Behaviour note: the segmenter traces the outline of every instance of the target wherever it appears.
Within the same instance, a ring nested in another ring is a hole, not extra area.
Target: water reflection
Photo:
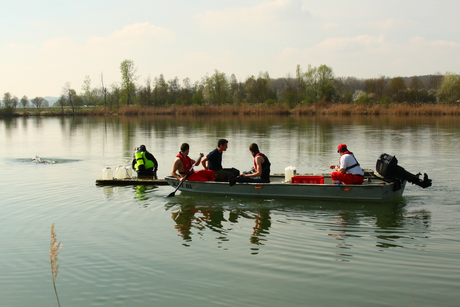
[[[153,197],[154,196],[153,193],[158,188],[157,186],[143,185],[138,185],[133,187],[134,193],[135,194],[134,198],[139,201],[146,201]]]
[[[242,199],[226,200],[222,205],[218,205],[218,199],[210,197],[202,197],[198,198],[192,197],[180,197],[165,205],[166,210],[171,212],[171,217],[174,222],[174,227],[182,238],[184,246],[190,246],[195,236],[201,240],[218,240],[219,247],[223,247],[221,242],[229,241],[231,237],[235,237],[247,235],[252,246],[250,249],[252,254],[258,254],[264,245],[279,244],[279,236],[287,237],[300,244],[307,236],[309,246],[311,240],[322,242],[330,240],[336,240],[332,247],[338,250],[332,251],[335,261],[351,261],[356,242],[367,244],[370,238],[374,247],[383,250],[390,248],[400,248],[423,249],[426,245],[426,239],[430,238],[431,213],[425,210],[409,211],[404,201],[387,204],[364,203],[364,204],[324,202],[312,202],[273,200],[246,200]],[[209,237],[205,230],[209,230],[220,235]],[[309,238],[309,234],[319,234],[325,234],[317,238]],[[274,239],[272,227],[276,227],[277,232]]]

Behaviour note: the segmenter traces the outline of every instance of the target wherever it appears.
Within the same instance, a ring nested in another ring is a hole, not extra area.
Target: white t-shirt
[[[357,161],[352,154],[345,154],[340,157],[340,163],[339,167],[340,169],[344,169],[357,163]],[[360,166],[358,165],[350,169],[346,170],[346,173],[357,175],[364,175],[364,173]]]

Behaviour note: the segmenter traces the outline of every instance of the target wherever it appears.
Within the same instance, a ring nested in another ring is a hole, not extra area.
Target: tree
[[[380,76],[379,78],[372,79],[368,79],[364,81],[364,91],[368,93],[372,93],[377,101],[380,101],[382,97],[383,98],[388,79],[384,76]]]
[[[306,86],[306,100],[314,102],[323,99],[327,101],[331,101],[335,93],[334,85],[335,83],[334,74],[332,68],[325,65],[322,65],[317,68],[315,67],[308,70],[304,75],[304,79]]]
[[[59,99],[58,98],[57,103],[60,107],[61,105],[61,111],[63,115],[64,113],[64,107],[66,104],[66,95],[61,95]]]
[[[388,87],[387,91],[390,97],[394,101],[399,102],[403,102],[405,97],[404,94],[405,89],[406,91],[406,85],[403,78],[401,77],[396,77],[391,80],[391,81]]]
[[[41,107],[45,99],[42,97],[36,97],[31,100],[32,104],[36,106],[37,109]]]
[[[444,76],[443,80],[440,86],[438,91],[437,96],[440,102],[445,103],[452,103],[457,102],[460,98],[460,76],[452,73],[447,72]]]
[[[163,74],[162,75],[161,73],[159,78],[155,78],[155,86],[153,91],[154,101],[154,106],[163,106],[168,105],[168,85],[165,80]]]
[[[270,78],[268,72],[263,73],[261,71],[257,79],[252,75],[246,82],[246,89],[247,101],[252,104],[259,103],[263,103],[270,98],[271,91],[270,88]]]
[[[7,93],[4,93],[3,99],[2,99],[4,107],[8,108],[8,107],[12,108],[16,108],[18,101],[17,97],[13,97],[9,92],[5,92]]]
[[[246,95],[245,94],[244,84],[242,82],[238,82],[235,75],[233,73],[230,77],[229,83],[231,99],[231,103],[235,104],[239,104],[240,103],[244,100]]]
[[[23,108],[26,108],[28,105],[29,101],[27,96],[25,95],[21,98],[20,103]]]
[[[153,91],[151,85],[151,81],[150,77],[148,77],[145,82],[145,86],[144,87],[140,87],[138,91],[139,97],[138,103],[142,106],[149,106],[153,105]]]
[[[63,88],[62,89],[62,95],[67,96],[67,100],[69,104],[72,108],[72,113],[75,113],[75,109],[76,101],[75,99],[76,95],[76,91],[73,89],[71,89],[71,85],[70,82],[66,82]]]
[[[205,76],[203,81],[204,87],[203,94],[206,104],[222,105],[229,101],[229,97],[230,89],[228,81],[225,73],[215,70],[215,73],[210,77]]]
[[[437,91],[441,85],[441,84],[443,80],[443,75],[441,75],[441,73],[437,72],[439,73],[435,73],[435,75],[431,75],[428,82],[427,87],[428,91],[429,90]]]
[[[417,91],[421,90],[425,88],[424,84],[421,79],[417,76],[413,76],[410,81],[409,88]]]
[[[134,81],[137,80],[138,76],[136,75],[137,69],[134,65],[134,62],[131,60],[125,60],[120,64],[120,68],[122,76],[122,87],[123,95],[125,99],[127,105],[128,105],[132,104],[134,99],[135,93],[135,88]]]
[[[80,96],[82,101],[82,104],[89,105],[95,105],[96,103],[96,91],[91,89],[91,80],[89,76],[87,75],[84,80],[82,87],[82,92]]]

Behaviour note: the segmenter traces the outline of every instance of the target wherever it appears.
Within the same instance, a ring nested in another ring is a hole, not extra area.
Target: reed
[[[58,254],[60,253],[59,249],[61,248],[62,244],[57,242],[56,234],[54,228],[54,222],[51,227],[51,235],[50,254],[50,258],[51,270],[53,282],[55,293],[57,299],[58,305],[60,307],[60,304],[56,287],[56,284],[55,284],[58,273],[59,264],[57,264],[58,258]]]

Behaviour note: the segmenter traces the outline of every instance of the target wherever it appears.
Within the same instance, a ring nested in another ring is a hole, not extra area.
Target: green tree
[[[134,65],[134,62],[131,60],[125,60],[120,64],[120,68],[122,76],[122,97],[128,106],[133,103],[136,89],[134,82],[139,77],[136,75],[137,69]]]
[[[244,84],[242,82],[238,82],[235,75],[233,73],[230,77],[229,86],[230,86],[230,90],[231,102],[236,105],[239,104],[244,101],[246,97]]]
[[[204,87],[203,95],[206,104],[214,105],[222,105],[229,101],[229,97],[230,89],[228,80],[225,73],[215,70],[215,73],[210,77],[205,76],[203,81]]]
[[[324,99],[327,101],[331,101],[335,93],[334,85],[335,81],[333,70],[329,67],[325,65],[322,65],[317,68],[315,67],[308,70],[304,75],[304,79],[306,86],[306,100],[315,102]]]
[[[156,78],[155,79],[155,86],[153,91],[154,101],[154,105],[157,106],[164,106],[168,105],[168,85],[164,78],[163,74],[160,74],[160,77]]]
[[[261,71],[257,79],[252,75],[246,82],[246,97],[248,102],[252,104],[260,103],[259,104],[263,103],[271,97],[270,82],[270,78],[268,72],[263,73]]]
[[[64,113],[64,107],[66,104],[66,97],[65,95],[61,95],[57,101],[57,103],[60,107],[61,105],[61,112],[63,116]]]
[[[139,100],[138,98],[139,105],[144,106],[152,106],[153,104],[153,90],[151,84],[152,83],[150,77],[148,77],[145,81],[145,86],[141,87],[140,86],[138,92]]]
[[[18,103],[18,98],[14,96],[12,96],[9,92],[5,92],[7,93],[4,93],[3,99],[2,99],[4,107],[16,108],[16,107]]]
[[[23,108],[26,108],[28,105],[29,101],[27,96],[25,95],[21,98],[20,103]]]
[[[438,90],[437,95],[440,102],[445,103],[452,103],[457,102],[460,98],[460,77],[459,75],[447,72],[444,76],[443,80]]]
[[[85,104],[86,105],[92,105],[92,106],[96,105],[97,98],[96,95],[97,91],[96,90],[91,88],[91,78],[87,75],[84,80],[82,87],[82,92],[79,96],[81,99],[81,105]]]

